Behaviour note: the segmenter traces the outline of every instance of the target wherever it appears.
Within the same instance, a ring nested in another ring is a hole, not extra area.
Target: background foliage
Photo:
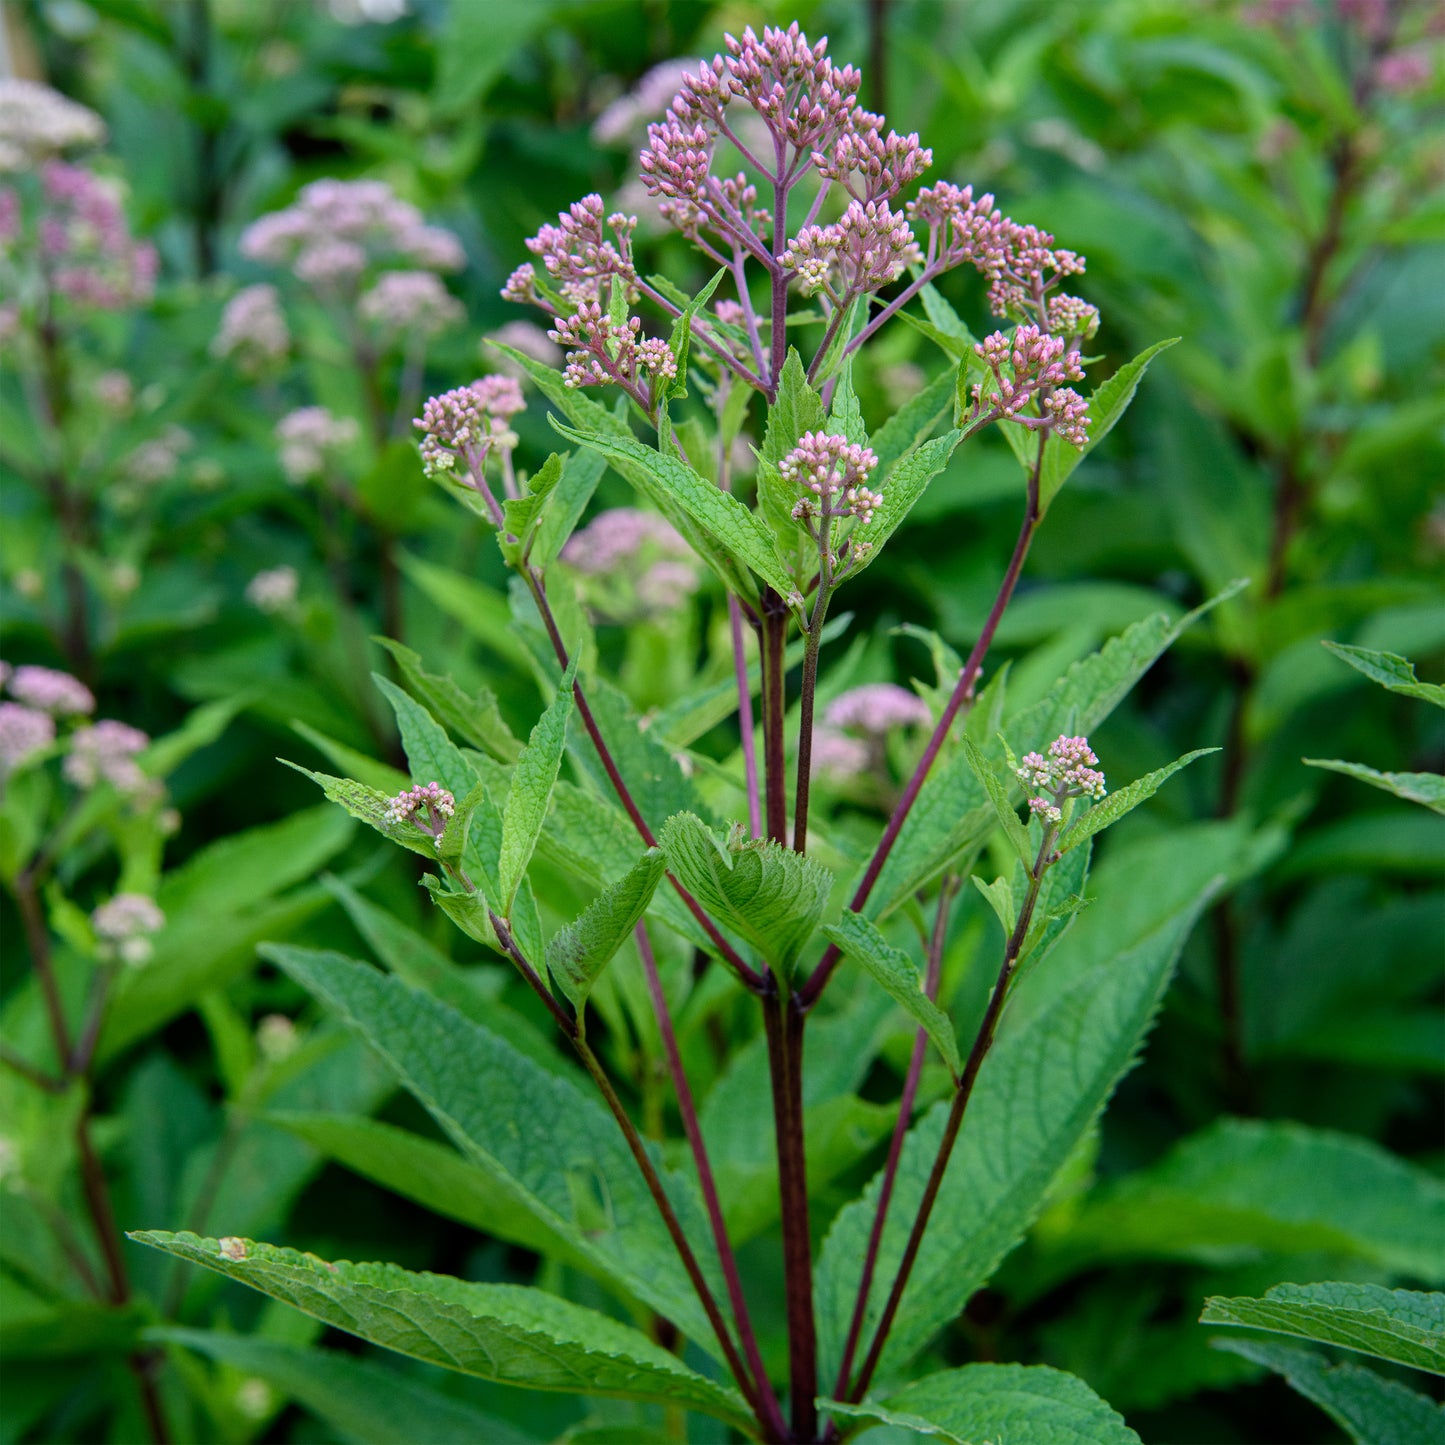
[[[1114,777],[1140,776],[1195,746],[1224,743],[1099,844],[1092,906],[1139,922],[1185,878],[1226,877],[1227,891],[1192,933],[1151,1042],[1099,1128],[1065,1165],[1029,1238],[934,1347],[937,1363],[1042,1362],[1078,1373],[1150,1441],[1318,1439],[1335,1427],[1280,1380],[1325,1406],[1332,1380],[1317,1354],[1196,1324],[1285,1282],[1442,1285],[1442,817],[1304,759],[1347,759],[1392,773],[1440,773],[1445,729],[1429,702],[1379,687],[1322,641],[1411,657],[1429,680],[1443,663],[1445,225],[1441,58],[1432,6],[1402,6],[1420,74],[1380,81],[1368,43],[1330,8],[1144,0],[741,4],[422,0],[379,22],[360,4],[34,0],[7,11],[13,59],[102,113],[133,228],[160,248],[156,299],[72,337],[73,442],[95,523],[82,548],[64,551],[41,485],[47,440],[12,365],[0,373],[5,658],[80,671],[112,716],[172,742],[145,762],[181,816],[172,836],[147,833],[118,801],[71,826],[42,896],[68,1001],[81,1016],[90,968],[82,916],[123,882],[155,878],[168,923],[150,963],[120,980],[82,1090],[52,1096],[0,1074],[6,1219],[0,1247],[5,1441],[143,1438],[127,1361],[147,1324],[169,1321],[159,1390],[182,1440],[399,1440],[428,1420],[427,1439],[626,1439],[663,1419],[605,1399],[525,1393],[411,1365],[161,1255],[125,1246],[129,1307],[89,1304],[67,1252],[101,1269],[81,1208],[85,1171],[66,1143],[84,1107],[121,1226],[256,1236],[335,1259],[378,1260],[494,1283],[533,1281],[593,1306],[598,1286],[523,1226],[504,1234],[459,1155],[402,1143],[398,1127],[435,1139],[432,1121],[256,945],[267,940],[378,958],[502,1019],[542,1072],[560,1068],[540,1009],[487,952],[443,926],[404,857],[350,824],[275,756],[388,787],[397,743],[371,681],[385,567],[400,567],[406,642],[525,738],[538,704],[528,643],[509,626],[502,561],[420,471],[411,442],[364,434],[344,461],[356,506],[320,521],[316,493],[286,484],[273,428],[282,413],[313,401],[362,418],[368,401],[327,316],[288,297],[296,348],[286,369],[254,383],[209,350],[228,297],[274,275],[238,252],[240,230],[318,176],[379,177],[463,239],[467,264],[449,283],[467,311],[427,352],[424,396],[492,368],[477,342],[520,314],[497,296],[533,231],[580,194],[627,184],[640,131],[595,124],[655,63],[713,52],[725,28],[795,18],[865,68],[865,100],[934,147],[935,174],[971,181],[1087,255],[1108,371],[1168,335],[1136,405],[1055,502],[989,665],[1011,659],[1010,705],[1042,697],[1067,665],[1153,613],[1175,618],[1243,576],[1252,582],[1189,630],[1091,740]],[[914,623],[965,652],[980,628],[1017,520],[1021,487],[1015,459],[994,436],[935,481],[900,536],[849,594],[854,617],[827,684],[935,675]],[[638,711],[658,708],[716,659],[721,603],[705,590],[673,615],[597,637]],[[869,1105],[897,1093],[910,1031],[898,1013],[837,1026],[856,1076],[822,1081],[881,1140]],[[660,1108],[656,1041],[611,978],[591,1004],[643,1120]],[[984,898],[961,897],[944,958],[957,1018],[977,1017],[1000,932]],[[895,327],[857,377],[865,417],[889,411],[939,369],[929,338]],[[51,1068],[12,889],[4,896],[3,1036]],[[755,1102],[736,1075],[713,1077],[727,1041],[700,1030],[682,1041],[718,1137]],[[775,1268],[776,1240],[746,1189],[755,1158],[739,1138],[723,1175],[755,1271]],[[8,883],[60,804],[45,786],[14,780],[4,843]],[[84,649],[68,654],[57,601],[67,563],[84,573]],[[245,598],[250,578],[284,563],[301,578],[294,604],[263,612]],[[185,429],[169,474],[142,484],[127,460],[171,426]],[[822,1192],[831,1209],[859,1193],[877,1153],[849,1156]],[[129,414],[101,420],[91,389],[114,369],[134,380]],[[539,465],[551,437],[539,403],[519,423],[525,464]],[[650,235],[654,267],[699,288],[673,238]],[[554,858],[550,908],[569,919],[586,900]],[[880,800],[843,793],[828,800],[841,836]],[[960,281],[948,297],[970,319],[982,301]],[[382,906],[432,946],[389,935]],[[611,474],[598,497],[629,499]]]

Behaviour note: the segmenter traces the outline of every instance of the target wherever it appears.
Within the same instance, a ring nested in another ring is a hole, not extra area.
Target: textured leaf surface
[[[1354,1363],[1332,1363],[1316,1352],[1279,1344],[1233,1339],[1216,1341],[1217,1346],[1281,1373],[1294,1389],[1324,1410],[1358,1445],[1432,1445],[1445,1437],[1445,1409],[1420,1393]]]
[[[591,1095],[532,1062],[503,1039],[390,977],[338,955],[291,947],[266,949],[266,953],[365,1039],[472,1162],[491,1176],[498,1188],[630,1294],[649,1303],[699,1341],[711,1342],[710,1330],[615,1121]],[[660,1171],[679,1216],[709,1269],[705,1218],[693,1187],[668,1171]]]
[[[885,1375],[898,1369],[963,1308],[1033,1221],[1054,1178],[1131,1063],[1168,983],[1174,961],[1203,901],[1197,896],[1149,931],[1116,939],[1118,952],[1038,1008],[1021,1028],[1003,1030],[984,1063],[880,1367]],[[855,1299],[882,1176],[876,1176],[860,1198],[841,1210],[823,1245],[816,1278],[821,1343],[834,1371]],[[906,1140],[870,1298],[864,1337],[868,1339],[890,1289],[944,1128],[949,1106],[940,1102],[911,1130]]]
[[[390,840],[409,850],[434,860],[438,855],[435,840],[411,824],[396,824],[386,817],[390,800],[384,793],[354,780],[316,772],[289,762],[290,767],[310,778],[320,786],[326,798],[342,807],[349,816],[366,824]]]
[[[529,1445],[529,1438],[501,1421],[396,1369],[333,1350],[310,1349],[273,1340],[191,1329],[168,1328],[149,1331],[149,1339],[190,1349],[271,1385],[281,1397],[293,1399],[348,1438],[364,1445],[392,1445],[401,1440],[425,1441],[429,1445],[474,1445],[483,1439],[490,1445]]]
[[[631,1327],[541,1291],[517,1286],[477,1284],[380,1263],[329,1262],[288,1249],[245,1240],[242,1259],[222,1254],[220,1241],[187,1233],[139,1232],[131,1238],[235,1279],[371,1343],[466,1374],[529,1388],[678,1403],[735,1422],[748,1419],[742,1400],[733,1392],[698,1375]]]
[[[1416,676],[1414,666],[1409,660],[1399,655],[1325,640],[1323,645],[1343,661],[1364,675],[1390,691],[1428,701],[1440,707],[1445,707],[1445,686],[1420,682]]]
[[[1180,1144],[1160,1162],[1099,1193],[1084,1206],[1070,1230],[1066,1246],[1080,1258],[1127,1257],[1193,1258],[1211,1262],[1253,1259],[1262,1253],[1332,1252],[1435,1283],[1445,1282],[1445,1184],[1364,1138],[1289,1123],[1225,1119]]]
[[[822,915],[832,883],[832,875],[815,861],[772,842],[748,842],[735,850],[724,848],[702,821],[693,814],[681,814],[668,820],[659,840],[673,872],[717,921],[735,930],[771,962],[786,970],[792,965]]]
[[[883,501],[872,523],[862,530],[859,538],[872,543],[872,548],[859,566],[867,566],[878,556],[884,544],[903,522],[922,496],[928,485],[947,465],[962,437],[961,431],[952,430],[944,435],[923,443],[907,453],[886,473],[879,471]]]
[[[885,991],[911,1015],[930,1037],[955,1076],[960,1072],[959,1052],[951,1019],[923,992],[923,981],[911,959],[902,951],[890,945],[879,931],[860,914],[845,910],[838,925],[825,928],[826,935],[850,957],[862,964]]]
[[[569,677],[539,720],[515,766],[503,815],[499,862],[497,866],[498,894],[504,915],[510,917],[515,896],[541,832],[560,767],[573,700]]]
[[[1190,752],[1163,768],[1151,772],[1089,807],[1088,811],[1067,829],[1060,841],[1059,850],[1065,853],[1119,820],[1156,793],[1165,781],[1200,757],[1219,751],[1219,748],[1206,748]]]
[[[430,673],[425,669],[421,657],[413,650],[392,639],[380,637],[376,639],[396,661],[407,689],[432,715],[458,738],[505,762],[514,762],[522,747],[500,715],[495,694],[484,688],[474,696],[466,693],[450,676]]]
[[[963,1445],[998,1442],[1002,1445],[1140,1445],[1139,1437],[1110,1406],[1077,1377],[1048,1367],[1004,1364],[975,1364],[926,1376],[879,1406],[868,1401],[852,1407],[819,1402],[833,1413],[875,1421]]]
[[[1437,813],[1445,814],[1445,778],[1438,774],[1389,772],[1376,770],[1367,766],[1337,759],[1331,760],[1304,758],[1304,763],[1309,766],[1340,773],[1409,801],[1420,804]]]
[[[1308,1285],[1281,1284],[1269,1290],[1263,1298],[1207,1298],[1200,1322],[1267,1330],[1334,1345],[1437,1374],[1445,1374],[1445,1294],[1386,1289],[1372,1284],[1330,1282]]]
[[[649,849],[636,865],[607,889],[573,922],[558,932],[548,944],[547,965],[560,988],[580,1012],[596,981],[645,912],[665,871],[665,857],[659,849]]]

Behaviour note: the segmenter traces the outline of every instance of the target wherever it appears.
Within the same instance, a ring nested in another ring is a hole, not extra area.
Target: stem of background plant
[[[929,1043],[927,1032],[920,1028],[917,1032],[883,1175],[878,1201],[866,1251],[853,1313],[834,1390],[834,1398],[844,1398],[866,1314],[872,1283],[905,1138],[909,1129]],[[930,938],[924,992],[929,1001],[936,1001],[940,983],[942,957],[946,940],[950,908],[959,883],[957,874],[946,874],[940,890],[934,925]]]
[[[634,931],[685,1133],[693,1157],[742,1347],[763,1409],[773,1430],[781,1436],[787,1433],[777,1398],[763,1363],[749,1313],[738,1267],[726,1226],[706,1144],[698,1122],[695,1105],[677,1043],[674,1027],[645,922],[639,922]]]
[[[787,787],[784,738],[785,710],[784,690],[786,635],[789,612],[783,599],[773,588],[765,587],[760,598],[759,636],[762,671],[762,711],[766,816],[766,834],[771,841],[787,845]]]
[[[785,163],[784,143],[780,137],[774,136],[776,166],[773,195],[772,247],[773,265],[770,276],[771,296],[771,321],[770,334],[771,356],[768,397],[769,404],[775,403],[787,352],[786,328],[788,280],[781,259],[787,247],[788,235],[787,222],[788,188]]]
[[[790,989],[773,974],[774,992],[762,999],[772,1093],[784,1262],[784,1282],[789,1344],[791,1417],[794,1439],[808,1442],[817,1438],[817,1356],[802,1097],[803,1030],[805,1017]]]
[[[912,807],[959,713],[971,707],[982,663],[1018,581],[1033,538],[1040,521],[1039,486],[1044,449],[1048,436],[1046,431],[1039,434],[1037,455],[1028,481],[1026,511],[1008,567],[980,635],[966,661],[953,692],[894,811],[849,907],[859,912],[869,898]],[[817,1002],[842,957],[841,949],[831,943],[798,995],[807,1010]]]
[[[489,908],[488,916],[500,943],[534,993],[549,1011],[597,1086],[621,1130],[712,1327],[730,1369],[766,1435],[769,1428],[749,1376],[714,1297],[639,1132],[589,1044],[579,1023],[566,1014],[514,939],[505,921]]]
[[[800,722],[796,771],[793,848],[800,853],[806,851],[811,775],[811,756],[814,726],[814,704],[822,633],[833,588],[830,571],[825,555],[824,568],[806,633],[800,697]],[[828,537],[824,532],[825,553]]]
[[[642,840],[649,847],[657,846],[656,836],[638,808],[604,740],[586,699],[580,680],[574,680],[573,692],[574,704],[615,793]],[[765,985],[765,976],[749,965],[727,941],[711,918],[671,871],[666,875],[685,905],[703,928],[724,961],[751,992],[760,993]],[[525,564],[521,572],[541,616],[557,659],[564,672],[570,665],[570,657],[546,595],[544,577],[534,568]]]
[[[940,1145],[905,1250],[858,1379],[847,1398],[854,1401],[862,1399],[875,1372],[918,1253],[981,1066],[993,1042],[1010,983],[1035,910],[1042,879],[1052,860],[1052,851],[1057,835],[1056,825],[1046,823],[1038,853],[1029,875],[1030,883],[1015,926],[1007,942],[1004,958],[983,1019],[958,1082]]]

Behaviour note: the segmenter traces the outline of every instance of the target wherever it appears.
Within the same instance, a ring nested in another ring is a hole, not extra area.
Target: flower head
[[[276,434],[280,443],[281,465],[292,485],[298,485],[324,475],[330,460],[355,441],[359,433],[357,422],[352,418],[337,417],[324,407],[310,406],[293,411],[277,424]]]
[[[860,523],[867,524],[883,499],[881,493],[868,490],[866,483],[879,462],[876,454],[869,448],[850,442],[846,436],[815,431],[804,434],[793,449],[778,463],[778,470],[784,480],[798,487],[804,494],[793,515],[856,516]]]
[[[152,937],[165,927],[165,915],[150,897],[135,893],[120,893],[95,909],[91,915],[91,922],[104,953],[132,966],[138,966],[150,960],[154,950]]]
[[[135,759],[151,743],[148,734],[117,720],[104,719],[72,733],[68,753],[62,766],[66,780],[82,788],[92,788],[103,780],[125,794],[135,796],[148,791],[150,782]]]
[[[88,714],[94,711],[96,700],[89,688],[68,673],[36,665],[25,665],[16,668],[8,680],[8,690],[17,701],[52,715],[69,716]]]
[[[283,565],[272,569],[264,570],[254,575],[245,589],[246,600],[259,611],[269,614],[284,612],[296,601],[299,585],[299,577],[295,568],[288,565]]]
[[[425,785],[417,785],[400,793],[389,801],[385,816],[387,822],[399,826],[410,822],[420,831],[433,838],[439,847],[447,822],[455,812],[455,799],[453,794],[433,781]]]
[[[914,693],[891,682],[879,682],[859,686],[841,694],[829,703],[824,716],[829,725],[840,728],[853,728],[867,733],[882,734],[896,728],[929,725],[933,717],[926,703]]]
[[[572,534],[559,555],[563,561],[596,582],[589,589],[589,599],[599,611],[615,621],[634,616],[657,616],[674,610],[696,591],[700,581],[693,553],[683,537],[659,514],[623,506],[599,513],[587,526]]]
[[[478,473],[492,447],[514,448],[518,442],[508,420],[526,407],[519,382],[511,376],[495,374],[480,378],[469,385],[429,398],[412,425],[422,433],[421,454],[427,476],[456,472],[459,463]]]
[[[460,321],[465,313],[461,303],[447,291],[440,279],[430,271],[409,270],[384,272],[372,287],[360,297],[357,310],[361,318],[389,339],[431,336]]]
[[[233,359],[245,373],[260,373],[285,357],[290,345],[290,334],[280,303],[279,291],[269,284],[258,284],[244,288],[231,298],[223,310],[220,329],[211,344],[211,354],[219,358]]]
[[[133,238],[124,214],[118,187],[83,167],[52,158],[40,167],[41,203],[37,228],[38,242],[51,288],[74,305],[105,310],[121,309],[150,299],[159,262],[154,248]]]
[[[1062,805],[1066,800],[1086,796],[1097,801],[1106,795],[1105,775],[1097,769],[1098,760],[1085,737],[1062,735],[1049,745],[1047,757],[1032,751],[1019,760],[1017,775],[1029,794],[1028,805],[1031,815],[1040,817],[1049,825],[1057,824],[1063,819]]]
[[[53,743],[56,733],[54,720],[49,714],[19,703],[0,701],[0,775],[9,772]]]
[[[98,144],[105,139],[105,126],[99,115],[41,83],[12,77],[0,78],[0,172],[30,170],[40,163],[69,149]]]

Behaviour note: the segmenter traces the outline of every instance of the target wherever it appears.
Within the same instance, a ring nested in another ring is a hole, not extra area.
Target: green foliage
[[[1110,793],[1105,800],[1091,805],[1086,812],[1066,829],[1059,841],[1059,852],[1066,852],[1118,821],[1153,795],[1167,779],[1199,758],[1220,751],[1216,748],[1194,750],[1165,767],[1154,771],[1116,791]]]
[[[503,915],[510,918],[516,895],[546,818],[564,750],[568,724],[574,706],[570,675],[534,728],[516,764],[502,817],[499,860],[497,865],[498,895]]]

